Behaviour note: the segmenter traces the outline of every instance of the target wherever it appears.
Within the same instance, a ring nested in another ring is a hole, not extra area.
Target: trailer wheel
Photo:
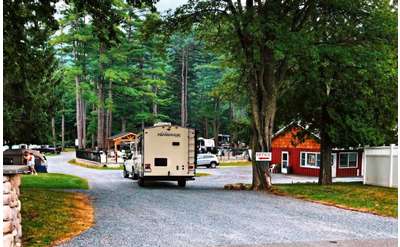
[[[129,174],[126,170],[124,165],[123,173],[123,177],[126,178],[130,177],[129,176]]]
[[[180,180],[178,180],[178,186],[181,187],[185,187],[186,185],[186,180],[182,179]]]
[[[217,164],[216,162],[211,162],[210,164],[211,168],[216,168]]]
[[[143,178],[139,178],[138,181],[138,185],[142,187],[144,186],[144,179]]]

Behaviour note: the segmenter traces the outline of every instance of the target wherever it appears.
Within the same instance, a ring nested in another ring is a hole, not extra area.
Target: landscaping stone
[[[11,195],[9,194],[3,194],[3,205],[8,205],[10,203],[11,199]]]
[[[4,207],[3,205],[3,222],[6,221],[11,220],[12,216],[12,212],[10,207],[9,205],[5,205]]]
[[[15,246],[14,243],[14,237],[11,233],[9,234],[3,235],[3,247]]]
[[[8,233],[12,232],[12,225],[10,221],[6,221],[4,222],[3,223],[3,235]]]
[[[19,187],[21,183],[21,179],[19,174],[13,174],[11,175],[3,176],[3,193],[3,247],[14,247],[21,246],[22,229],[21,220],[21,203],[18,197],[19,195]]]
[[[7,194],[10,193],[11,189],[11,184],[10,182],[7,182],[3,183],[3,194]]]

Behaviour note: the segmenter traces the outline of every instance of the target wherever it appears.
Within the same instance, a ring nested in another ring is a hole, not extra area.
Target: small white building
[[[398,187],[398,147],[393,144],[389,146],[373,147],[365,147],[363,155],[364,173],[364,184],[374,185],[388,187]]]

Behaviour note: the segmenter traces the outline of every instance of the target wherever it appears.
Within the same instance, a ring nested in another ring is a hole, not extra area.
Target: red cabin
[[[288,173],[309,176],[319,176],[320,156],[320,137],[311,133],[304,137],[303,141],[296,137],[297,133],[305,128],[295,124],[291,124],[275,133],[272,139],[272,164],[280,164],[282,173]],[[348,177],[361,176],[362,166],[362,150],[354,150],[334,149],[332,152],[332,177]]]

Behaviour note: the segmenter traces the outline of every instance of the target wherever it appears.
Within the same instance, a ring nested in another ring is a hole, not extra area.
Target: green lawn
[[[21,194],[20,198],[22,206],[22,210],[23,246],[53,246],[61,241],[65,240],[77,235],[92,226],[94,220],[93,215],[93,210],[89,197],[81,193],[58,191],[56,189],[88,189],[88,184],[86,180],[75,176],[60,174],[39,174],[38,176],[30,175],[26,175],[22,176]]]
[[[372,213],[385,216],[397,217],[398,201],[398,190],[395,188],[388,188],[376,186],[363,185],[362,183],[336,183],[334,184],[321,186],[317,184],[299,184],[277,185],[273,185],[273,193],[292,196],[297,198],[314,201],[345,208]]]
[[[63,174],[53,173],[38,173],[38,176],[32,175],[22,175],[22,188],[30,188],[51,189],[87,189],[89,188],[87,180],[76,176]]]
[[[45,153],[46,158],[47,157],[57,156],[60,154],[54,153]]]
[[[252,162],[248,161],[244,161],[246,162],[226,162],[222,163],[222,162],[218,165],[222,167],[229,166],[251,166],[252,164]]]
[[[196,173],[195,176],[196,177],[210,176],[212,174],[208,173],[203,173],[199,172],[201,173]]]
[[[75,165],[87,168],[95,169],[100,170],[123,170],[123,166],[121,165],[118,167],[108,167],[92,165],[87,164],[79,162],[78,162],[74,159],[71,160],[67,162],[70,164]]]

